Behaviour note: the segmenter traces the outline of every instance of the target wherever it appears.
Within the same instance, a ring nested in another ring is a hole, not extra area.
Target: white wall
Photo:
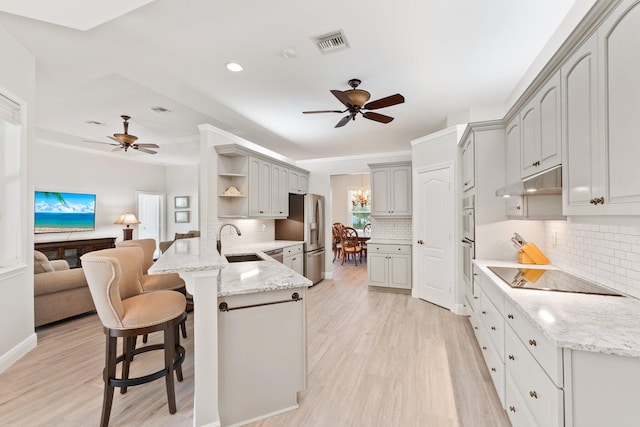
[[[21,265],[11,271],[0,270],[0,323],[2,327],[0,334],[0,372],[2,372],[36,345],[37,338],[34,332],[33,293],[33,265],[31,248],[33,247],[33,222],[32,209],[33,201],[26,195],[14,201],[11,210],[24,220],[18,226],[24,231],[23,240],[15,243],[21,253],[19,261]],[[27,163],[34,133],[35,101],[35,58],[0,26],[0,52],[2,52],[2,64],[0,68],[0,93],[21,104],[24,135],[21,157],[21,163],[18,167],[22,188],[31,188],[28,177]],[[0,221],[5,221],[4,216],[0,215]],[[1,240],[7,236],[0,236]]]
[[[112,156],[108,156],[68,149],[37,139],[35,146],[35,151],[30,163],[35,190],[86,193],[96,194],[96,230],[89,232],[57,233],[39,234],[35,236],[35,241],[50,241],[80,239],[100,237],[116,237],[118,241],[123,239],[122,225],[112,224],[123,213],[136,211],[136,191],[166,193],[166,167],[127,160],[127,153],[119,152]],[[134,230],[134,240],[137,235],[137,226],[132,226]]]
[[[166,210],[167,214],[166,240],[172,240],[176,233],[185,233],[191,230],[200,230],[199,213],[198,185],[199,177],[199,165],[190,165],[186,166],[166,166],[166,190],[167,196],[166,200],[167,206]],[[175,223],[175,210],[188,210],[190,213],[190,222],[186,223]],[[175,209],[174,200],[175,196],[189,196],[189,209]]]

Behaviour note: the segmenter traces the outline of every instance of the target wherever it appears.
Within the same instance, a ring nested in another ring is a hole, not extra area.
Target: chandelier
[[[366,206],[369,202],[368,196],[365,194],[362,175],[361,176],[361,187],[357,195],[352,198],[352,204],[355,208],[358,204],[362,207]]]

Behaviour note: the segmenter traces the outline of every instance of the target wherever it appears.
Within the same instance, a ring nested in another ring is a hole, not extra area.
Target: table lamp
[[[126,224],[126,228],[123,229],[123,240],[132,240],[133,229],[129,228],[130,224],[141,224],[134,214],[127,213],[121,215],[113,224]]]

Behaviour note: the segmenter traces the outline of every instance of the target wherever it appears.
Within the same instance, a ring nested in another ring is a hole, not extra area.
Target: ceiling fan
[[[130,148],[151,154],[155,154],[158,152],[148,149],[151,148],[159,148],[158,144],[142,144],[136,143],[139,137],[128,133],[129,121],[131,117],[126,115],[122,115],[124,129],[124,133],[114,133],[113,136],[106,136],[117,143],[115,144],[106,142],[85,140],[88,142],[106,144],[116,146],[112,151],[117,151],[122,149],[126,152]]]
[[[337,128],[346,125],[350,120],[354,120],[359,113],[364,117],[371,120],[383,123],[390,123],[394,118],[389,116],[370,111],[362,111],[365,110],[374,110],[399,104],[405,101],[403,95],[397,94],[366,103],[371,96],[369,92],[357,88],[362,81],[358,79],[352,79],[347,83],[353,88],[347,91],[333,90],[329,91],[343,104],[347,107],[345,110],[332,110],[304,111],[303,114],[330,113],[343,113],[348,112],[349,114],[341,119],[335,126]]]

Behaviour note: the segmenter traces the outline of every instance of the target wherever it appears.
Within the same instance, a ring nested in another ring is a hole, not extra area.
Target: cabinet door
[[[249,157],[249,216],[270,216],[271,183],[271,163],[255,157]]]
[[[388,262],[389,266],[389,281],[388,285],[391,287],[398,288],[411,289],[411,255],[399,255],[395,254],[389,256]]]
[[[539,125],[538,130],[539,138],[539,157],[540,165],[539,170],[545,170],[551,167],[561,164],[561,133],[560,74],[556,73],[539,91],[536,100],[538,109]]]
[[[387,279],[388,275],[388,259],[387,261],[388,254],[382,253],[368,253],[367,264],[369,285],[376,286],[387,287],[388,285]]]
[[[306,194],[308,191],[308,175],[304,173],[292,170],[287,173],[289,173],[288,182],[289,192],[297,194]]]
[[[505,184],[509,185],[520,181],[521,175],[520,165],[521,161],[520,156],[521,148],[520,127],[519,114],[506,126],[506,163],[505,167],[506,175],[506,180]]]
[[[271,185],[271,211],[273,216],[285,217],[288,216],[288,195],[289,191],[288,186],[288,169],[284,168],[280,165],[272,164],[271,169],[272,182]]]
[[[471,134],[468,138],[463,145],[461,157],[462,157],[462,169],[463,187],[463,191],[469,190],[475,186],[475,148],[473,134]]]
[[[304,261],[303,254],[298,254],[300,255],[295,255],[291,260],[291,268],[296,272],[301,275],[304,275]]]
[[[609,214],[639,215],[640,210],[640,144],[638,140],[637,121],[640,116],[640,80],[638,76],[640,72],[640,40],[637,35],[640,24],[640,5],[635,1],[625,0],[617,8],[603,23],[598,31],[598,40],[600,95],[599,126],[600,134],[599,140],[606,146],[602,151],[607,184],[595,197],[604,197],[604,203],[601,207]]]
[[[590,201],[600,193],[599,184],[601,180],[599,162],[599,145],[597,139],[597,78],[596,37],[592,36],[568,59],[561,69],[562,83],[562,117],[563,129],[562,133],[565,165],[563,172],[563,194],[564,214],[569,215],[583,213],[600,214]]]
[[[506,209],[506,215],[514,217],[520,217],[524,216],[524,200],[523,196],[513,196],[505,199]]]
[[[390,170],[386,167],[381,169],[371,169],[370,179],[371,178],[372,197],[371,214],[374,215],[389,215],[391,210],[390,201]]]
[[[538,109],[536,105],[535,99],[523,109],[520,114],[521,128],[521,177],[523,178],[533,174],[539,171],[538,162],[540,158],[538,126]]]
[[[391,207],[391,215],[411,215],[411,167],[409,166],[403,167],[391,168],[390,172],[391,182],[391,192],[390,196],[392,200]]]

